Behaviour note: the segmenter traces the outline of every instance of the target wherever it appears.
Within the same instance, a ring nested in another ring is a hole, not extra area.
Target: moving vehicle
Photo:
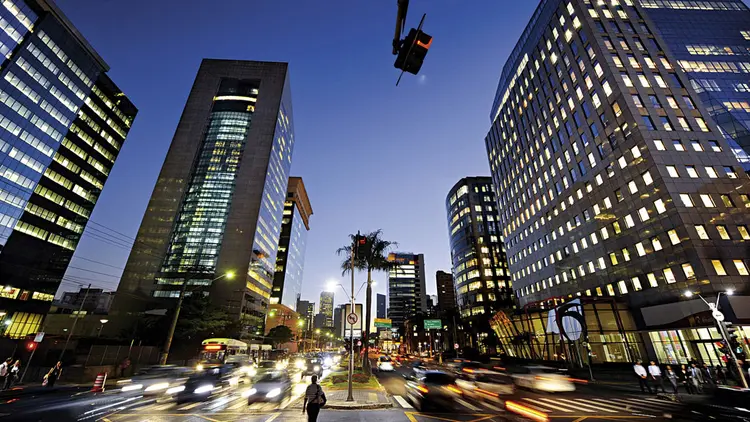
[[[417,410],[422,411],[435,408],[450,409],[454,407],[455,400],[461,396],[461,390],[455,383],[457,378],[451,374],[440,371],[426,371],[422,377],[409,379],[406,384],[406,394],[407,398],[414,406]]]
[[[185,382],[189,376],[191,371],[190,369],[173,365],[156,365],[144,369],[138,372],[131,378],[117,381],[117,385],[122,393],[130,393],[148,395],[162,394],[171,387],[174,387]]]
[[[485,399],[493,401],[500,400],[500,396],[513,394],[515,390],[514,379],[508,375],[485,369],[471,369],[467,368],[457,378],[456,383],[462,390],[463,394],[469,396],[479,399]]]
[[[248,354],[248,344],[238,340],[226,338],[210,338],[202,341],[202,347],[199,356],[199,361],[197,369],[200,370],[206,367],[233,363],[241,365],[250,365],[250,357]]]
[[[527,366],[511,376],[518,387],[527,388],[535,391],[552,392],[568,392],[575,391],[575,386],[566,375],[560,374],[558,370],[554,368],[542,366]]]
[[[251,388],[242,393],[243,397],[247,397],[249,405],[255,402],[267,401],[276,402],[280,402],[291,395],[292,389],[292,382],[286,370],[278,371],[268,372],[257,379]]]
[[[309,375],[316,375],[321,376],[323,371],[323,364],[322,360],[317,357],[310,357],[305,360],[301,369],[302,373],[302,377]]]
[[[263,360],[258,362],[255,373],[255,377],[258,377],[274,371],[278,370],[277,366],[277,362],[272,360]]]
[[[393,363],[389,357],[385,356],[380,356],[377,363],[377,370],[381,372],[392,372],[395,370],[393,364]]]
[[[237,369],[231,365],[220,365],[222,366],[211,367],[199,372],[194,373],[183,385],[168,389],[166,393],[174,396],[177,403],[181,403],[191,401],[203,401],[220,392],[232,389],[236,387],[238,383]]]

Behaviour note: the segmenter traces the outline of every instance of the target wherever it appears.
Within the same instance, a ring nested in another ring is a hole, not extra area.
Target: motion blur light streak
[[[538,422],[548,422],[549,420],[548,416],[543,413],[522,405],[511,401],[506,401],[506,408],[507,410]]]

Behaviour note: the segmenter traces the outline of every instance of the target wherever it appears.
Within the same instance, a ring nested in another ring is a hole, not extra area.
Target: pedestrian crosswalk
[[[286,409],[294,400],[286,400],[279,403],[258,403],[248,404],[247,399],[237,395],[226,396],[203,402],[178,403],[174,400],[158,401],[153,402],[138,407],[138,411],[145,414],[156,413],[200,413],[207,412],[211,413],[224,412],[234,413],[259,412],[267,412]]]

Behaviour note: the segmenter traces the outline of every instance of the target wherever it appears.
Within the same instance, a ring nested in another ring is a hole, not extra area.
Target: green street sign
[[[424,321],[424,329],[428,330],[431,329],[441,329],[442,327],[442,321],[439,319],[427,319],[425,320]]]
[[[374,324],[376,328],[391,328],[392,326],[392,320],[387,318],[377,318],[374,320]]]

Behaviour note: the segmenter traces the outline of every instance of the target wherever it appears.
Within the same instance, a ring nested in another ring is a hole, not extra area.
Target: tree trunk
[[[372,285],[371,274],[372,274],[372,270],[368,268],[366,296],[365,324],[364,331],[365,335],[363,336],[364,344],[363,369],[366,373],[370,372],[369,349],[370,324],[371,320]]]

